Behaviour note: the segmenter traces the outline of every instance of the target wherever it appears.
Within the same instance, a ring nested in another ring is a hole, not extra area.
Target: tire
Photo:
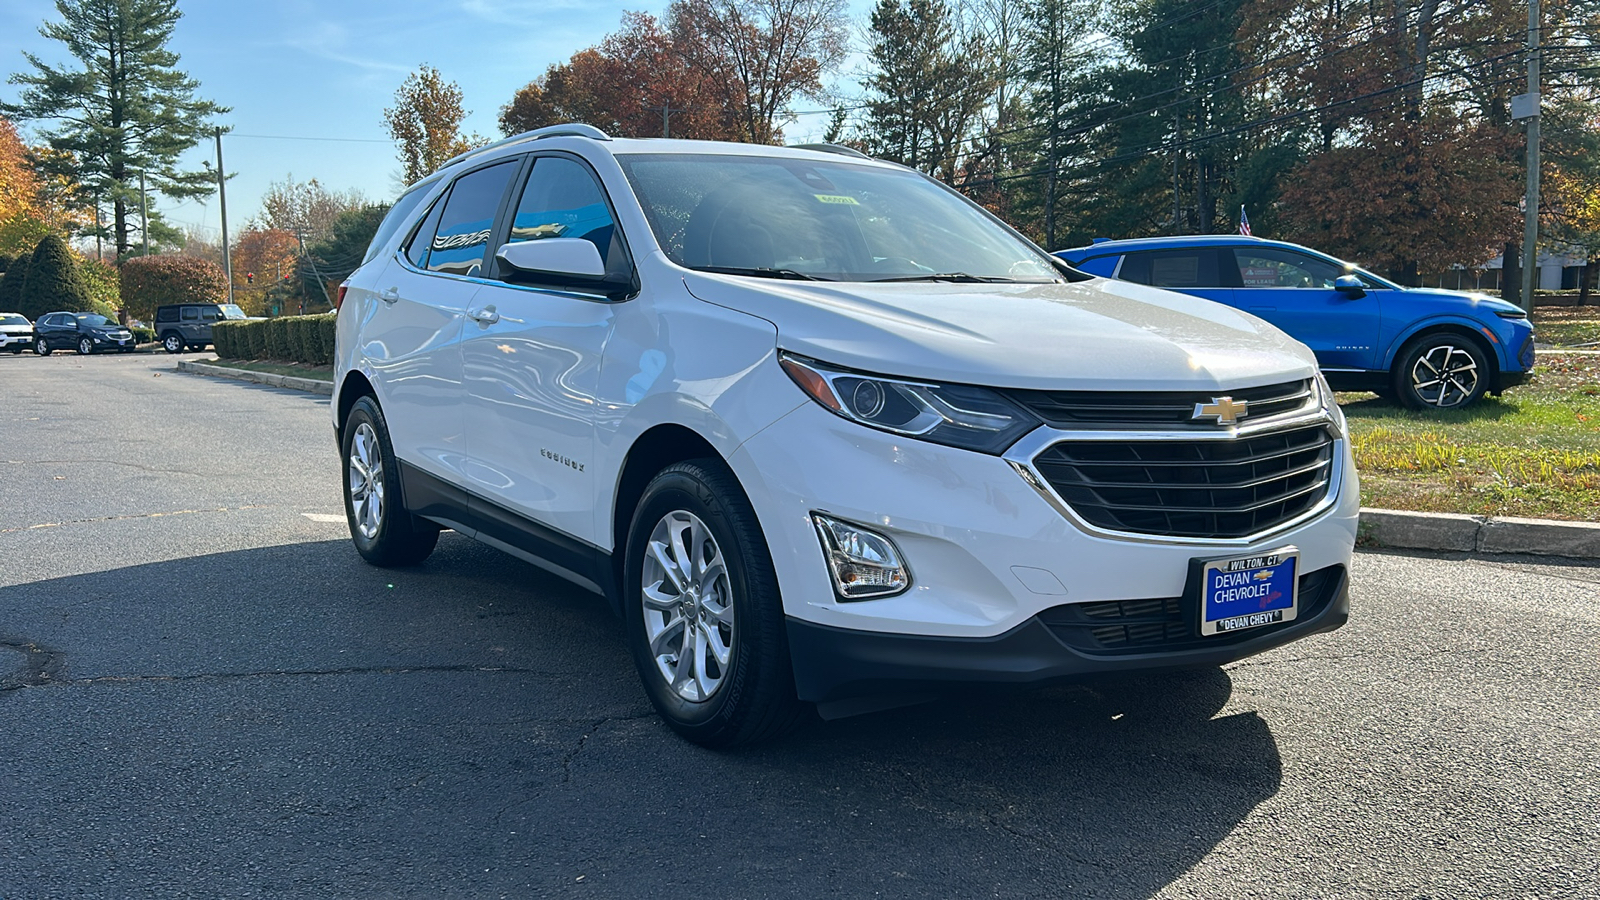
[[[1408,348],[1393,371],[1393,389],[1397,400],[1406,407],[1415,410],[1462,409],[1477,401],[1488,388],[1492,375],[1486,355],[1474,339],[1452,333],[1437,333],[1423,337]]]
[[[92,340],[87,337],[82,337],[78,343],[77,348],[77,354],[84,356],[92,355],[94,352],[94,345]]]
[[[36,339],[34,346],[35,353],[40,356],[49,356],[52,350],[48,342],[45,338],[40,337]]]
[[[176,332],[168,332],[162,336],[162,340],[163,348],[170,354],[177,354],[182,353],[185,347],[185,343],[181,335]]]
[[[347,417],[340,442],[347,521],[355,548],[368,563],[383,567],[418,565],[430,555],[437,543],[440,526],[413,515],[404,507],[398,463],[394,455],[383,414],[372,396],[364,396],[357,400]]]
[[[663,470],[648,484],[633,516],[625,551],[623,612],[628,641],[643,685],[655,709],[673,730],[692,742],[717,749],[765,741],[792,730],[808,707],[795,698],[781,597],[769,550],[754,512],[737,481],[718,460],[680,462]],[[683,561],[690,567],[687,590],[672,573],[682,573]],[[682,653],[688,634],[696,635],[692,657]]]

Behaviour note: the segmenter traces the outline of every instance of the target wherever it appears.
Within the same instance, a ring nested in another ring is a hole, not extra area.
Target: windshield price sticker
[[[1206,635],[1221,634],[1295,620],[1298,610],[1298,549],[1289,547],[1266,554],[1207,561],[1202,568],[1201,634]]]

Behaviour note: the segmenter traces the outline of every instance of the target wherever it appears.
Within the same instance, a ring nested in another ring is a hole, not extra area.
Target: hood
[[[1521,307],[1502,299],[1485,293],[1455,291],[1431,288],[1403,288],[1407,296],[1415,297],[1425,297],[1429,299],[1459,305],[1463,312],[1473,309],[1494,313],[1503,312],[1522,312]]]
[[[995,387],[1070,390],[1137,390],[1234,389],[1310,377],[1316,368],[1309,349],[1259,318],[1210,301],[1130,283],[1101,278],[1069,284],[826,283],[792,282],[692,273],[684,279],[694,297],[764,318],[777,326],[779,348],[824,362],[880,374]]]

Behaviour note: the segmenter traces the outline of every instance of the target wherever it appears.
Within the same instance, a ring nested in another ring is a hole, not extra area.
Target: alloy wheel
[[[365,539],[372,540],[377,536],[384,511],[384,476],[382,458],[376,434],[370,424],[361,422],[351,440],[347,469],[352,509],[356,528]]]
[[[1417,358],[1412,367],[1410,375],[1415,393],[1426,405],[1442,408],[1451,408],[1462,405],[1475,396],[1478,387],[1480,375],[1477,364],[1469,351],[1450,344],[1441,344],[1429,349]]]
[[[726,561],[714,535],[700,518],[686,510],[675,510],[662,517],[652,530],[643,559],[642,595],[646,639],[659,675],[681,699],[704,703],[718,691],[729,673],[735,642],[733,597]]]

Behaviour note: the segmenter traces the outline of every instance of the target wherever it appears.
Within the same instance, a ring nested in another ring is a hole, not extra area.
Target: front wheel
[[[646,694],[666,723],[686,739],[710,747],[731,747],[776,737],[796,725],[805,707],[795,698],[781,597],[770,553],[754,513],[736,479],[717,460],[693,460],[664,469],[648,485],[633,517],[625,552],[624,611],[628,639]]]
[[[78,354],[85,356],[91,355],[94,351],[93,341],[89,338],[85,337],[78,342],[77,349]]]
[[[181,335],[175,332],[170,332],[163,336],[163,348],[170,354],[177,354],[182,352],[185,346],[185,343]]]
[[[1415,410],[1461,409],[1477,401],[1487,389],[1491,376],[1488,359],[1473,340],[1455,334],[1442,333],[1423,338],[1404,354],[1394,372],[1394,390],[1398,400],[1405,406]]]
[[[439,525],[412,515],[403,505],[398,462],[394,455],[383,414],[371,396],[364,396],[357,400],[348,415],[341,440],[341,456],[345,473],[344,492],[347,520],[354,544],[362,557],[372,564],[385,567],[415,565],[426,559],[436,546],[440,530]]]
[[[48,356],[53,351],[45,338],[41,337],[35,340],[34,349],[37,355],[42,356]]]

